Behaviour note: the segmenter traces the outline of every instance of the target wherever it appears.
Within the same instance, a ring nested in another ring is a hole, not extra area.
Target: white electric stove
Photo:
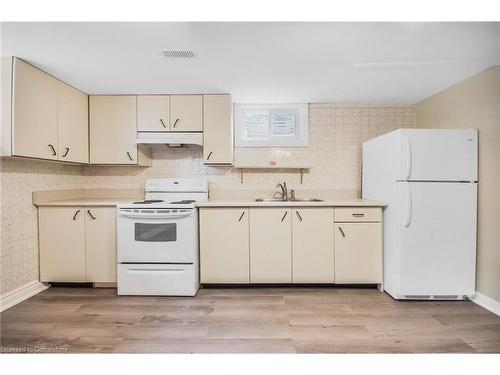
[[[195,202],[208,200],[208,184],[206,180],[198,179],[183,179],[153,178],[146,181],[145,200],[117,205],[117,282],[119,295],[153,295],[194,296],[199,288],[198,216]]]

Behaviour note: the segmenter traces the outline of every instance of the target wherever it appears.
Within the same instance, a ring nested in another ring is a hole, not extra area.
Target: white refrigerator
[[[477,129],[399,129],[363,143],[362,198],[384,201],[388,205],[384,210],[384,274],[383,289],[396,299],[462,299],[475,294],[476,244],[478,147]]]

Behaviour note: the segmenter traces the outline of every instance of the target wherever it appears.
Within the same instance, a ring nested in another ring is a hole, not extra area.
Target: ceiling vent
[[[161,51],[165,58],[175,58],[188,59],[195,58],[195,55],[193,51],[185,50],[163,50]]]

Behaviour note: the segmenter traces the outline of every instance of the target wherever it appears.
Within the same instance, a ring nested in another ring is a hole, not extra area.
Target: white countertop
[[[361,199],[327,199],[319,202],[303,201],[268,201],[240,200],[211,199],[205,202],[198,202],[196,207],[271,207],[275,206],[282,207],[385,207],[386,203],[371,200]]]
[[[241,200],[234,200],[212,199],[205,202],[199,202],[195,205],[198,207],[284,207],[383,207],[387,205],[381,202],[363,199],[329,199],[318,202],[316,201],[270,201]],[[116,206],[121,203],[126,203],[140,200],[140,198],[82,198],[78,199],[72,199],[56,200],[38,203],[37,206]]]

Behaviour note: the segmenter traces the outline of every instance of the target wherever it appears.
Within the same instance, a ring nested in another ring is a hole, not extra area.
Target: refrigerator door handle
[[[406,152],[406,166],[405,173],[403,177],[403,179],[407,180],[410,179],[412,166],[412,152],[410,139],[406,136],[403,136],[403,140],[405,147],[404,145]]]
[[[407,228],[410,224],[412,215],[412,200],[410,184],[408,183],[404,183],[404,184],[406,191],[406,215],[403,222],[403,227]]]

